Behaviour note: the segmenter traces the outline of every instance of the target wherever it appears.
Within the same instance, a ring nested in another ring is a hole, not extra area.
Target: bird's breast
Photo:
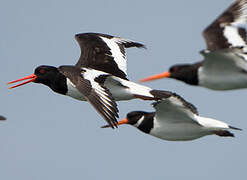
[[[209,134],[209,132],[205,130],[200,126],[196,124],[183,122],[184,123],[162,123],[162,121],[156,122],[158,121],[154,121],[154,126],[152,130],[151,129],[150,134],[156,137],[170,141],[184,141],[196,139]]]
[[[67,90],[68,88],[66,95],[78,100],[85,101],[86,101],[85,97],[83,96],[71,81],[67,78]]]
[[[247,63],[243,58],[238,55],[233,53],[234,52],[228,53],[224,53],[226,54],[221,53],[214,52],[204,57],[206,57],[205,63],[199,69],[198,73],[199,81],[199,85],[212,89],[217,90],[229,90],[234,89],[247,88],[247,75],[246,71],[247,67]]]

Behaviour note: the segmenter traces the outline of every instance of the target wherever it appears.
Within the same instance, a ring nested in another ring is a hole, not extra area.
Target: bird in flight
[[[0,115],[0,120],[6,120],[6,118],[5,117]]]
[[[208,135],[213,135],[234,137],[234,134],[229,131],[230,129],[237,130],[242,130],[240,129],[229,125],[224,122],[210,118],[203,117],[199,116],[198,112],[195,106],[185,100],[180,96],[174,93],[167,91],[162,91],[154,90],[153,93],[161,99],[152,104],[156,111],[155,112],[135,111],[128,113],[126,118],[118,122],[118,125],[124,124],[128,124],[133,126],[143,132],[162,139],[170,141],[185,141],[192,140]],[[102,127],[103,128],[110,127],[108,124]]]
[[[60,94],[69,96],[76,99],[89,102],[96,110],[108,123],[112,127],[117,126],[118,110],[117,105],[115,101],[126,100],[137,98],[148,100],[156,99],[152,93],[152,89],[132,82],[127,79],[127,63],[125,49],[131,47],[146,48],[143,44],[129,40],[105,34],[95,33],[82,33],[75,35],[75,38],[79,44],[81,50],[81,54],[78,62],[74,65],[63,65],[57,68],[52,66],[43,65],[39,66],[35,69],[34,74],[25,77],[8,83],[11,84],[26,80],[28,80],[10,87],[10,89],[32,82],[44,84],[49,87],[55,92]]]
[[[247,23],[247,0],[236,0],[231,6],[203,31],[203,36],[207,45],[207,49],[200,52],[204,57],[203,61],[198,62],[191,64],[178,64],[173,66],[166,72],[141,79],[140,81],[143,82],[164,78],[171,78],[179,80],[191,85],[196,85],[215,90],[230,90],[234,89],[247,88],[247,37],[246,29]]]

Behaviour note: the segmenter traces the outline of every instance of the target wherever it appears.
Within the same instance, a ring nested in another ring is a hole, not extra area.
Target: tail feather
[[[218,131],[214,131],[214,135],[215,134],[222,137],[235,137],[234,134],[229,131],[225,130],[216,130]]]

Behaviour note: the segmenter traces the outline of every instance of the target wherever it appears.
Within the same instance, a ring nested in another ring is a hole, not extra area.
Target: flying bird
[[[246,46],[247,38],[246,30],[245,28],[247,24],[247,0],[236,0],[232,5],[211,24],[202,32],[207,45],[207,49],[200,52],[204,57],[203,61],[191,64],[178,64],[173,66],[166,72],[148,77],[140,80],[142,82],[164,78],[171,78],[179,80],[191,85],[196,85],[215,90],[230,90],[234,89],[247,88],[247,44]]]
[[[154,112],[135,111],[128,113],[126,118],[118,122],[118,125],[124,124],[128,124],[133,126],[137,128],[143,132],[162,139],[170,141],[185,141],[192,140],[208,135],[228,136],[233,137],[235,136],[228,130],[232,129],[237,130],[241,130],[241,129],[231,126],[221,121],[210,118],[203,117],[199,116],[198,112],[195,106],[185,100],[180,96],[174,93],[167,91],[162,91],[154,90],[153,93],[161,99],[152,104],[156,111]],[[107,125],[101,127],[103,128],[110,127]]]
[[[127,79],[127,64],[125,52],[125,48],[135,47],[142,48],[146,48],[143,44],[129,40],[105,34],[95,33],[83,33],[75,35],[75,38],[79,44],[81,51],[80,57],[77,63],[71,66],[65,65],[58,67],[43,65],[36,68],[33,74],[17,80],[7,83],[11,84],[25,80],[28,80],[9,88],[11,89],[31,82],[44,84],[49,87],[55,92],[60,94],[69,96],[76,99],[89,102],[96,110],[108,123],[112,127],[117,126],[118,110],[117,105],[115,101],[126,100],[137,98],[148,100],[156,98],[152,94],[152,89],[132,82]]]
[[[6,118],[5,117],[0,115],[0,120],[6,120]]]

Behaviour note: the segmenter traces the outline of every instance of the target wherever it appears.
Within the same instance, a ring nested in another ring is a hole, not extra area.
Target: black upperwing
[[[87,67],[108,73],[123,79],[127,79],[127,64],[125,52],[125,48],[136,47],[144,47],[144,45],[139,43],[113,36],[104,34],[96,33],[84,33],[80,34],[76,34],[75,37],[81,49],[81,54],[79,59],[75,66],[80,67]]]

